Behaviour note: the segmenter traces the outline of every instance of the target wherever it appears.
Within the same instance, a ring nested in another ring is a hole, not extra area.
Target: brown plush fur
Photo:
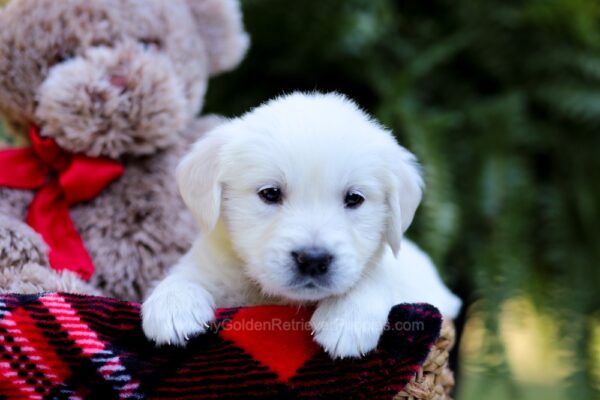
[[[33,193],[0,187],[0,291],[23,292],[61,290],[101,293],[128,300],[140,300],[151,283],[189,247],[195,229],[192,219],[179,199],[173,175],[176,162],[190,143],[219,121],[216,117],[193,119],[201,108],[209,76],[237,66],[246,51],[248,39],[243,29],[237,0],[12,0],[0,12],[0,111],[15,131],[24,132],[31,123],[39,126],[42,135],[54,138],[59,145],[68,151],[118,159],[125,167],[124,175],[108,187],[96,199],[72,207],[71,216],[96,266],[96,271],[89,285],[69,273],[58,274],[48,267],[46,248],[41,238],[22,222]]]

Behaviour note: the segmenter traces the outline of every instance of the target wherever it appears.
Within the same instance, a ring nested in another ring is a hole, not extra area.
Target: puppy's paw
[[[167,344],[184,346],[189,338],[195,335],[204,333],[208,327],[208,323],[214,319],[214,302],[211,295],[203,288],[197,284],[186,282],[170,282],[166,280],[159,284],[151,295],[142,305],[142,325],[145,335],[158,345]]]
[[[386,325],[389,308],[373,309],[367,304],[358,307],[342,299],[329,299],[321,302],[315,311],[310,321],[315,341],[321,345],[332,358],[359,357],[375,349]]]

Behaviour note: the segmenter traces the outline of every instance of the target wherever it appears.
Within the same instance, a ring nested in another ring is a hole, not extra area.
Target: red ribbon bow
[[[123,166],[116,162],[105,158],[93,158],[78,154],[70,154],[62,149],[50,138],[42,138],[34,126],[30,130],[31,148],[8,149],[0,151],[0,185],[16,189],[38,189],[28,209],[26,222],[41,235],[50,248],[49,259],[51,266],[57,270],[68,269],[78,274],[84,279],[89,279],[94,271],[94,265],[70,217],[69,206],[94,198],[110,183],[122,175],[124,170]]]

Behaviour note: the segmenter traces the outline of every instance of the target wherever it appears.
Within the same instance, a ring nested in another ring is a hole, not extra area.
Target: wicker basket
[[[422,399],[433,400],[444,400],[451,399],[451,392],[454,385],[454,376],[448,365],[449,354],[455,342],[455,330],[452,321],[444,321],[439,339],[434,343],[426,360],[413,379],[406,385],[404,389],[395,396],[393,400],[418,400]]]

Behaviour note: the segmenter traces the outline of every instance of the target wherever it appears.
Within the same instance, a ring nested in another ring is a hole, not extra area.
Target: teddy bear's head
[[[34,124],[38,126],[42,135],[54,138],[59,145],[69,151],[95,156],[146,155],[169,145],[201,107],[209,76],[235,67],[243,56],[248,45],[248,38],[243,29],[238,0],[12,0],[0,12],[0,111],[11,125],[24,128]]]

